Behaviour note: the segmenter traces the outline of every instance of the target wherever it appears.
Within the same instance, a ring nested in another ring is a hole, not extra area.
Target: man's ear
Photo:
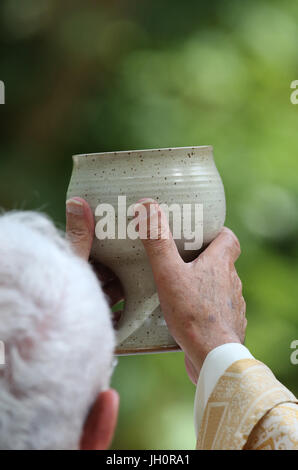
[[[119,400],[119,394],[114,390],[110,389],[101,393],[97,398],[86,420],[84,427],[80,445],[81,450],[107,450],[111,444],[116,426],[118,414]]]

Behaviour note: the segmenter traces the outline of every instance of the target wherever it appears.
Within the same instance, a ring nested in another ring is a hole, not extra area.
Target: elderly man
[[[5,214],[0,219],[0,338],[6,345],[6,365],[0,369],[0,448],[9,449],[106,449],[110,444],[116,423],[118,404],[118,393],[107,388],[112,371],[114,337],[108,307],[95,275],[87,262],[94,234],[94,222],[91,210],[85,201],[78,197],[67,201],[67,243],[47,218],[31,212]],[[185,353],[187,373],[197,386],[195,409],[198,449],[225,448],[298,448],[297,427],[298,408],[295,397],[277,381],[268,368],[254,359],[243,345],[246,325],[245,310],[241,284],[234,266],[240,252],[239,242],[230,230],[224,229],[214,242],[193,262],[184,264],[171,237],[166,239],[161,235],[167,229],[165,217],[161,214],[158,239],[143,240],[152,268],[165,318],[172,334]]]

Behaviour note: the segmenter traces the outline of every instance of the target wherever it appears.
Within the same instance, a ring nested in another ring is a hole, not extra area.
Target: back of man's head
[[[108,306],[96,277],[87,263],[76,256],[51,222],[45,216],[32,212],[12,212],[0,216],[0,339],[5,344],[5,365],[0,367],[0,449],[72,449],[78,447],[83,425],[90,408],[99,393],[109,386],[114,345],[114,336]]]

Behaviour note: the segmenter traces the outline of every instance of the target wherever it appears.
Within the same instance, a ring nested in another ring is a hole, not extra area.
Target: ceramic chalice
[[[211,146],[174,148],[75,155],[73,159],[73,171],[66,198],[79,196],[87,200],[93,211],[96,223],[100,219],[98,207],[104,205],[111,205],[115,211],[115,224],[119,221],[121,205],[125,203],[127,208],[142,198],[152,198],[162,204],[176,204],[180,205],[201,204],[203,208],[202,242],[205,246],[217,236],[224,224],[226,210],[224,188],[213,158],[213,150]],[[168,330],[160,308],[152,272],[140,239],[132,239],[115,231],[108,239],[94,238],[91,255],[92,258],[108,266],[119,278],[124,288],[125,296],[125,309],[117,330],[117,354],[130,354],[167,351],[179,349]],[[195,253],[185,250],[183,237],[176,241],[180,253],[184,259],[191,259]],[[127,223],[133,217],[128,214]]]

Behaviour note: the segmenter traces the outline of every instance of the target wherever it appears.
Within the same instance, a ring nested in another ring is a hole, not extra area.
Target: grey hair
[[[5,365],[0,366],[0,449],[74,449],[78,448],[85,418],[97,395],[109,385],[115,340],[108,305],[94,273],[88,263],[77,256],[49,219],[41,213],[27,212],[11,212],[0,216],[0,339],[5,344]]]

